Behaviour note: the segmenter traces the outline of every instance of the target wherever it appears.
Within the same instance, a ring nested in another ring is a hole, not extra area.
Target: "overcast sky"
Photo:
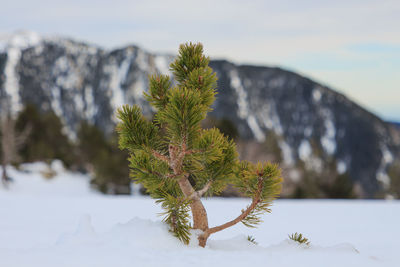
[[[261,65],[273,65],[295,71],[312,78],[345,94],[360,104],[386,119],[400,120],[400,1],[396,0],[371,1],[367,0],[328,1],[320,0],[279,0],[269,1],[217,0],[177,1],[147,0],[143,1],[111,0],[70,0],[66,1],[48,0],[0,0],[0,34],[5,34],[20,30],[29,30],[48,35],[62,35],[89,42],[108,48],[119,47],[128,44],[136,44],[153,52],[176,53],[179,44],[188,41],[200,41],[204,44],[206,53],[215,58],[225,58],[238,63],[249,63]]]

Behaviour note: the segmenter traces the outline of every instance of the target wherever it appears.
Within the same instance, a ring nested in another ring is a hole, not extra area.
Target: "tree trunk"
[[[2,166],[2,182],[5,187],[7,187],[8,179],[6,167],[10,162],[10,158],[12,157],[12,141],[14,140],[11,140],[12,134],[12,129],[10,129],[10,118],[8,117],[1,117],[1,154],[2,162],[1,160]]]
[[[193,229],[199,229],[203,231],[206,231],[208,228],[208,219],[206,211],[201,201],[199,199],[197,200],[193,200],[191,204],[190,204],[192,212],[193,218]]]
[[[2,182],[5,187],[9,186],[8,185],[8,179],[9,181],[7,174],[6,165],[3,160],[2,165]]]
[[[16,121],[14,117],[13,119],[9,112],[5,114],[0,114],[1,127],[1,136],[0,140],[1,144],[2,169],[2,182],[6,188],[11,180],[7,174],[6,166],[18,160],[18,156],[17,154],[18,150],[26,141],[32,129],[30,124],[27,125],[22,132],[18,133],[16,132],[15,127]]]
[[[193,229],[198,229],[204,232],[204,233],[209,229],[208,224],[208,218],[207,213],[199,197],[197,196],[192,198],[190,205],[193,219]],[[182,177],[178,182],[182,191],[186,197],[190,197],[194,191],[194,190],[187,178],[188,177]],[[200,247],[205,247],[207,239],[209,235],[206,236],[203,234],[198,237]]]
[[[178,181],[179,186],[183,193],[186,198],[190,198],[190,206],[192,214],[193,220],[193,229],[197,229],[203,232],[198,238],[200,246],[205,247],[206,241],[209,235],[205,236],[209,228],[208,223],[208,218],[207,213],[201,201],[201,196],[196,193],[193,187],[189,182],[188,175],[184,175],[182,171],[183,158],[186,153],[186,143],[184,142],[182,146],[182,150],[179,151],[178,148],[172,145],[169,146],[169,153],[170,159],[165,159],[160,155],[154,155],[169,163],[171,169],[173,169],[175,175],[183,175],[183,176]]]
[[[207,240],[209,236],[210,235],[206,232],[203,233],[203,234],[198,237],[199,242],[199,246],[203,247],[204,248],[206,244]]]

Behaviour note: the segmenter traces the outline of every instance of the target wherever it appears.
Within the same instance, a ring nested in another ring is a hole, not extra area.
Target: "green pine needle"
[[[300,233],[297,233],[296,231],[296,233],[289,235],[289,239],[294,241],[300,244],[306,244],[304,245],[308,246],[310,245],[310,241]]]
[[[190,217],[189,213],[190,209],[189,205],[189,201],[182,197],[176,197],[164,191],[160,190],[159,193],[160,198],[157,199],[156,202],[161,204],[161,206],[165,211],[160,214],[164,217],[163,221],[167,223],[170,227],[170,231],[180,240],[184,243],[188,244],[190,240]]]
[[[255,239],[253,236],[249,235],[248,234],[247,239],[248,241],[256,245],[258,245],[258,241],[257,243]]]

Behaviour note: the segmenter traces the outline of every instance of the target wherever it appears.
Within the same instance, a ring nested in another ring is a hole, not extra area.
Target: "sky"
[[[0,35],[7,34],[20,30],[29,30],[44,35],[54,35],[65,36],[99,45],[107,49],[119,47],[129,44],[136,44],[149,51],[175,54],[179,44],[190,41],[203,43],[206,53],[213,58],[224,58],[239,64],[252,64],[279,67],[300,73],[334,89],[344,94],[354,101],[385,119],[400,121],[400,0],[338,0],[334,1],[316,0],[283,0],[275,1],[211,0],[194,1],[140,0],[60,0],[0,0]]]

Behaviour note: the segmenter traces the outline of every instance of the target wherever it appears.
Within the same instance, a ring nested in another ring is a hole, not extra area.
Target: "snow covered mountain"
[[[391,191],[390,167],[400,161],[400,131],[351,101],[343,95],[298,74],[277,68],[249,66],[239,66],[226,61],[211,61],[211,67],[218,73],[218,97],[211,115],[218,119],[227,119],[235,125],[243,142],[265,143],[273,132],[275,144],[280,148],[282,160],[290,180],[296,183],[311,172],[319,174],[323,180],[323,174],[328,167],[338,175],[345,174],[352,180],[359,196],[366,197],[375,197]],[[133,45],[110,51],[91,45],[64,38],[44,38],[32,33],[19,33],[4,37],[0,41],[0,109],[4,110],[8,104],[14,113],[18,112],[24,104],[31,103],[43,110],[53,110],[62,120],[72,139],[81,119],[88,120],[109,134],[115,127],[115,110],[123,104],[139,104],[146,114],[151,114],[151,109],[144,100],[142,94],[147,89],[148,75],[155,72],[168,73],[168,66],[174,57],[166,55],[155,55]]]

